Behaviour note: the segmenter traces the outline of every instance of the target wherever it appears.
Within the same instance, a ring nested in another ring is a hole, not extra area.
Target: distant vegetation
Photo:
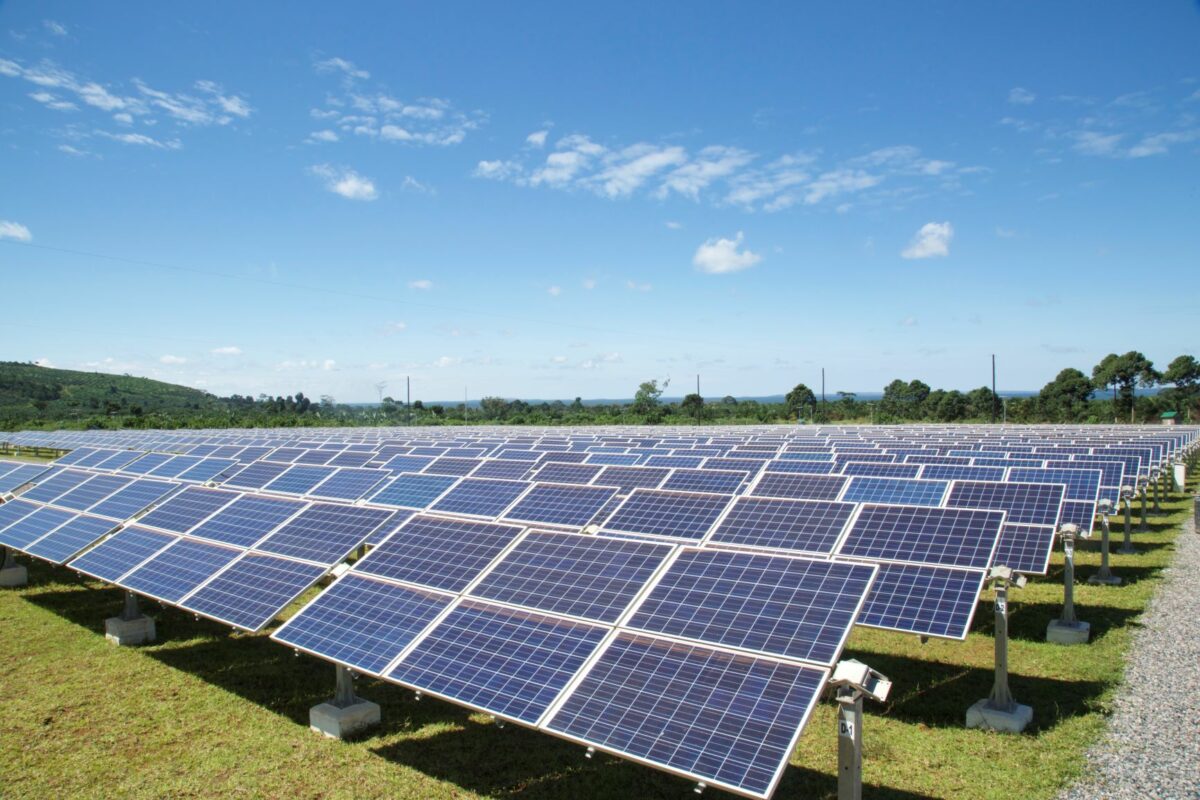
[[[985,422],[990,421],[1079,423],[1143,422],[1156,420],[1163,411],[1177,411],[1184,420],[1200,419],[1200,364],[1191,355],[1178,356],[1161,373],[1142,353],[1132,351],[1123,355],[1109,354],[1087,374],[1075,368],[1065,368],[1035,396],[1004,398],[985,386],[968,392],[935,390],[919,379],[891,381],[879,400],[859,400],[854,393],[840,392],[823,402],[809,387],[799,383],[779,403],[740,400],[729,395],[718,401],[691,394],[674,403],[661,399],[666,386],[654,380],[641,383],[630,402],[586,404],[581,400],[532,403],[495,397],[484,397],[477,406],[413,402],[411,408],[390,397],[370,406],[341,404],[326,395],[315,401],[303,394],[218,397],[202,391],[143,378],[45,368],[26,363],[0,362],[0,429],[109,428],[177,428],[465,424],[598,425],[615,424],[705,424],[811,422]],[[1160,388],[1156,394],[1137,395],[1137,389]]]

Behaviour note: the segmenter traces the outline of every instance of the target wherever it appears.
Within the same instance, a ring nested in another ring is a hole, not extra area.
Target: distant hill
[[[224,408],[224,403],[218,398],[200,390],[145,378],[40,367],[31,363],[0,362],[0,424],[9,427],[35,421],[58,420],[68,421],[99,417],[152,415],[209,412]]]

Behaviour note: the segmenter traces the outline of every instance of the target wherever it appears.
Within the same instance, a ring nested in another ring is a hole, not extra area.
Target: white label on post
[[[839,722],[839,736],[846,738],[854,738],[854,725],[852,721],[841,719]]]
[[[996,608],[997,612],[1003,615],[1007,615],[1007,600],[1005,596],[999,595],[996,599]]]

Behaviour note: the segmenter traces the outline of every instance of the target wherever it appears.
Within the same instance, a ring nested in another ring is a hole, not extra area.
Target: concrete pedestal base
[[[1053,620],[1048,625],[1046,637],[1047,642],[1067,645],[1088,643],[1090,635],[1090,624],[1086,622],[1064,623],[1060,620]]]
[[[352,705],[342,708],[327,702],[310,708],[310,729],[330,738],[342,739],[379,723],[381,719],[381,710],[378,704],[360,698]]]
[[[0,587],[19,587],[27,585],[28,579],[26,566],[18,565],[0,570]]]
[[[133,646],[153,642],[156,637],[155,621],[150,617],[142,616],[131,620],[114,617],[105,620],[105,636],[108,641],[119,646]]]
[[[1122,579],[1116,575],[1111,575],[1106,578],[1102,577],[1099,575],[1092,575],[1088,580],[1089,585],[1100,585],[1117,586],[1122,583]]]
[[[1021,733],[1031,721],[1033,716],[1031,707],[1015,703],[1011,711],[1005,711],[989,708],[987,699],[983,699],[971,706],[966,715],[966,727],[1009,733]]]

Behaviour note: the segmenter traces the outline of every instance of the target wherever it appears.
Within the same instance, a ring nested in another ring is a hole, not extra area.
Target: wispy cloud
[[[549,130],[539,130],[528,135],[525,141],[530,147],[540,148],[544,147],[548,136]]]
[[[13,221],[5,220],[0,220],[0,239],[10,239],[22,242],[30,242],[33,238],[29,228],[22,224]]]
[[[186,358],[174,355],[166,354],[159,358],[160,363],[167,365],[182,365],[188,362]]]
[[[710,238],[698,247],[693,257],[693,264],[699,271],[710,274],[720,274],[740,271],[751,267],[760,262],[763,256],[746,249],[739,249],[743,242],[743,232],[739,231],[734,239],[722,238]]]
[[[477,129],[487,118],[481,111],[465,112],[456,108],[452,102],[442,98],[430,97],[407,100],[395,97],[377,86],[366,83],[371,77],[369,72],[344,59],[335,57],[315,62],[314,69],[319,74],[342,77],[340,93],[326,95],[323,107],[310,109],[311,116],[333,126],[341,136],[370,138],[379,141],[412,145],[450,146],[461,143],[470,131]]]
[[[413,289],[420,290],[430,290],[433,286],[433,282],[428,279],[417,279],[409,282],[408,286]]]
[[[949,246],[954,234],[953,228],[950,222],[930,222],[921,227],[907,248],[900,253],[903,259],[922,259],[934,257],[944,257],[949,255]]]
[[[68,35],[68,29],[62,24],[54,20],[44,19],[42,22],[44,29],[54,36],[65,37]]]
[[[1015,105],[1030,105],[1035,101],[1036,96],[1033,92],[1021,87],[1013,87],[1008,94],[1008,103]]]
[[[362,201],[372,201],[378,198],[378,192],[373,181],[351,169],[340,167],[334,167],[328,164],[319,164],[309,168],[310,173],[323,179],[326,189],[347,199]]]
[[[174,139],[163,141],[144,134],[136,133],[124,133],[116,134],[101,130],[93,131],[96,136],[125,144],[141,146],[167,150],[178,150],[182,148],[182,142],[178,139]]]
[[[235,345],[219,347],[211,351],[212,355],[221,356],[237,356],[242,355],[243,352],[241,348]]]
[[[554,285],[547,288],[547,292],[550,296],[555,297],[559,296],[563,293],[562,286]]]

